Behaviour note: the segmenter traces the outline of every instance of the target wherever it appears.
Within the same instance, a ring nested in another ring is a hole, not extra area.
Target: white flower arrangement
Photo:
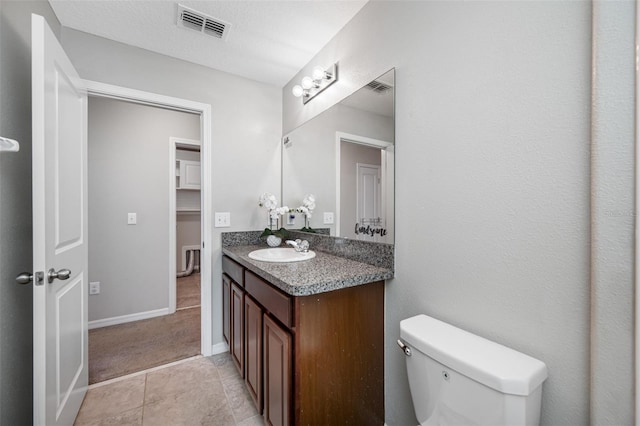
[[[286,236],[286,230],[283,228],[272,230],[274,220],[276,222],[276,228],[281,215],[282,216],[290,211],[288,206],[277,207],[278,201],[274,195],[270,193],[263,193],[259,198],[258,205],[267,209],[269,217],[270,226],[264,230],[261,236],[275,235],[279,237],[283,237]]]
[[[267,208],[270,224],[276,223],[276,228],[281,216],[293,212],[305,214],[305,226],[300,230],[308,232],[315,232],[309,226],[308,220],[313,216],[313,211],[316,207],[315,198],[313,194],[306,194],[300,207],[293,209],[286,206],[277,207],[278,203],[278,199],[271,193],[264,193],[259,197],[258,206]],[[270,227],[265,229],[261,236],[275,235],[280,236],[286,236],[286,230],[283,228],[273,230],[271,225]]]
[[[278,201],[276,197],[272,194],[268,193],[264,193],[260,196],[258,204],[260,207],[264,207],[268,210],[270,211],[276,208]]]
[[[281,206],[283,207],[278,207],[271,210],[270,213],[270,217],[274,220],[279,220],[280,216],[284,215],[290,211],[289,207],[285,206]]]
[[[307,194],[304,198],[301,206],[300,206],[294,210],[297,212],[303,213],[305,216],[305,225],[302,229],[302,231],[311,232],[315,232],[309,227],[308,220],[313,216],[313,211],[316,207],[315,200],[315,196],[312,194]]]

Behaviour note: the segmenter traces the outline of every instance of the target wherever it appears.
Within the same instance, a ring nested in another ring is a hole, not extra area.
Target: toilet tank
[[[400,321],[401,340],[411,349],[411,355],[406,357],[409,382],[416,415],[421,425],[535,425],[539,424],[541,401],[542,384],[547,377],[547,368],[543,362],[524,354],[425,315],[420,315]]]

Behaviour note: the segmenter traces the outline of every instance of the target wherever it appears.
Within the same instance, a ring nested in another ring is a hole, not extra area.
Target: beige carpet
[[[200,354],[200,337],[199,273],[178,280],[177,295],[177,310],[175,314],[112,326],[89,330],[89,384],[97,383]],[[197,291],[198,297],[194,296]]]

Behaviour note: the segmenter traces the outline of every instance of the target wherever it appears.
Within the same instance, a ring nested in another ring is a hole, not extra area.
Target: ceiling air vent
[[[367,88],[377,93],[384,93],[391,89],[393,87],[387,84],[374,80],[366,85]]]
[[[222,20],[212,17],[179,4],[178,7],[178,14],[177,25],[181,27],[191,29],[223,40],[227,37],[231,24]]]

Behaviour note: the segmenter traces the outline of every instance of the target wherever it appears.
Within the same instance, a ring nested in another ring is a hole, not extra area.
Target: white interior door
[[[379,227],[381,218],[381,196],[380,173],[380,166],[357,163],[357,223],[363,226]],[[358,234],[360,238],[364,234]],[[372,239],[370,235],[368,239]]]
[[[88,382],[87,281],[88,252],[87,246],[87,97],[76,72],[53,33],[41,16],[32,15],[32,56],[33,184],[34,358],[34,424],[39,425],[72,425],[85,395]]]

